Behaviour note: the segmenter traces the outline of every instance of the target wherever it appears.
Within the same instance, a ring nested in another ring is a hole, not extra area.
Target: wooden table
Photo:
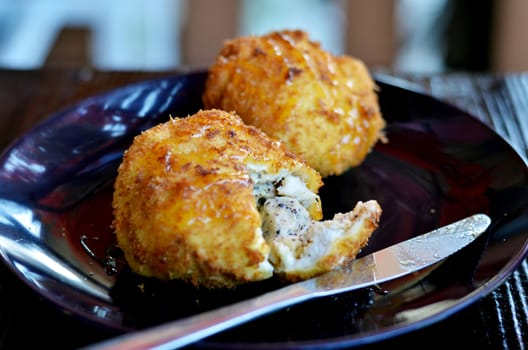
[[[405,348],[426,348],[430,346],[459,346],[461,341],[477,349],[522,348],[528,347],[528,264],[526,260],[506,282],[489,295],[445,320],[415,332],[366,347]],[[0,70],[0,148],[4,149],[13,139],[22,134],[43,118],[63,107],[90,95],[132,82],[154,77],[164,76],[176,72],[106,72],[72,68],[68,69],[46,69],[34,71],[18,71]],[[446,75],[426,76],[398,76],[413,83],[429,92],[470,112],[511,142],[522,156],[528,156],[528,75],[523,74],[496,76],[455,73]],[[110,337],[113,333],[98,329],[59,311],[38,296],[0,264],[0,349],[28,348],[32,345],[57,349],[71,349]],[[395,75],[381,70],[379,74]]]

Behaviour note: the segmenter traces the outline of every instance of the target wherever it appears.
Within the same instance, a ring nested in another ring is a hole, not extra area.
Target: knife
[[[347,266],[304,281],[295,283],[268,293],[210,311],[145,329],[132,332],[88,346],[84,349],[100,350],[123,349],[173,349],[187,345],[222,331],[264,315],[310,299],[346,292],[378,284],[404,276],[423,269],[443,260],[472,242],[490,225],[491,220],[486,214],[476,214],[471,216],[365,256],[354,260]]]

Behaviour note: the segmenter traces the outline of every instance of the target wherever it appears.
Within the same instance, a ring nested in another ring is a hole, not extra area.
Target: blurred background
[[[264,33],[275,29],[298,28],[306,31],[326,49],[336,54],[348,54],[360,58],[370,67],[383,67],[411,73],[433,73],[459,70],[497,72],[528,71],[528,49],[526,37],[528,33],[528,0],[481,0],[477,2],[460,0],[180,0],[0,0],[0,68],[30,69],[55,65],[92,67],[96,69],[131,70],[170,70],[178,67],[203,68],[211,64],[224,40],[235,36]]]

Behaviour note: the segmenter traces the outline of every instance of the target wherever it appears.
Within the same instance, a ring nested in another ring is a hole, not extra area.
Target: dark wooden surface
[[[467,344],[476,349],[528,349],[528,264],[526,260],[502,285],[479,301],[448,318],[423,329],[389,340],[365,346],[365,348],[434,348]],[[36,71],[18,71],[0,70],[0,149],[4,149],[12,141],[48,115],[87,96],[135,81],[172,74],[176,72],[104,72],[85,69],[45,69]],[[528,75],[522,74],[494,76],[453,73],[448,75],[425,76],[399,76],[432,94],[470,112],[508,140],[523,157],[528,156]],[[46,302],[13,275],[4,265],[0,263],[0,349],[35,348],[72,349],[113,336],[110,332],[97,328],[62,312]],[[378,74],[393,74],[384,72]]]

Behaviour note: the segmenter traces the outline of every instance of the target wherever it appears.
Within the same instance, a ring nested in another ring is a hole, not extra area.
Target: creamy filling
[[[269,260],[275,267],[280,265],[282,270],[285,266],[294,266],[302,257],[306,247],[310,245],[313,234],[307,234],[318,222],[311,219],[307,209],[319,200],[319,196],[307,188],[306,184],[298,177],[285,172],[272,175],[268,174],[258,166],[253,166],[251,176],[254,186],[254,196],[256,200],[258,209],[262,219],[262,234],[271,249]]]
[[[254,194],[258,209],[262,220],[261,231],[263,238],[271,249],[268,259],[277,273],[304,273],[317,269],[318,264],[325,259],[331,257],[333,266],[341,264],[342,260],[350,257],[349,252],[335,253],[341,245],[349,248],[351,242],[358,242],[362,240],[362,226],[369,220],[371,214],[377,212],[377,206],[373,203],[360,205],[366,209],[366,214],[359,216],[355,210],[344,214],[336,214],[332,220],[318,221],[311,218],[308,210],[312,205],[320,200],[318,194],[312,192],[300,178],[285,171],[272,175],[268,174],[263,167],[255,166],[251,175],[254,186]]]

